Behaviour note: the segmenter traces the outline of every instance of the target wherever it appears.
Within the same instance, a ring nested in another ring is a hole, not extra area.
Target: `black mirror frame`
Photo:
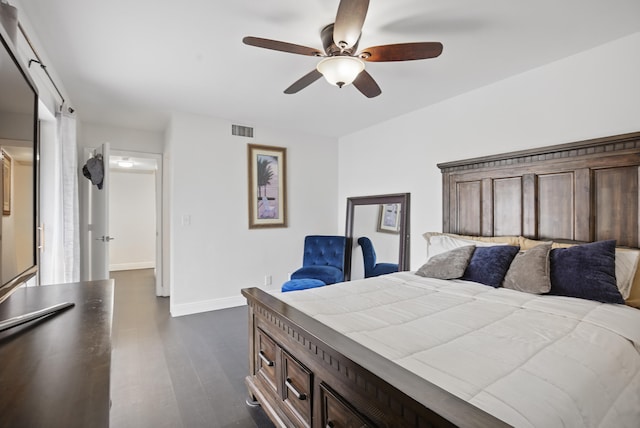
[[[398,203],[402,204],[402,208],[400,212],[399,245],[399,256],[398,261],[399,267],[399,271],[405,271],[410,270],[410,193],[393,194],[355,197],[347,197],[345,236],[347,237],[347,245],[345,257],[345,281],[351,280],[351,265],[353,241],[354,217],[354,210],[356,206],[367,205],[376,205]]]

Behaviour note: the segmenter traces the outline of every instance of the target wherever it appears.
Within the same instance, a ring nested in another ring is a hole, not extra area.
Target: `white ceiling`
[[[361,48],[383,44],[422,41],[441,41],[445,49],[437,59],[397,63],[367,63],[367,69],[382,88],[382,96],[367,100],[352,85],[339,90],[321,79],[297,94],[285,95],[282,90],[314,68],[319,59],[256,48],[242,44],[242,38],[249,35],[285,41],[321,49],[319,31],[334,20],[339,0],[187,0],[179,1],[153,0],[20,0],[21,12],[26,14],[82,120],[143,129],[163,130],[170,110],[175,110],[224,118],[243,125],[290,129],[330,136],[340,136],[640,31],[640,0],[371,0],[360,44]]]

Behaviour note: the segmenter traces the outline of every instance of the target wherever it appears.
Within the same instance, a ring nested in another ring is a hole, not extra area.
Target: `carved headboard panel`
[[[616,239],[619,246],[638,247],[640,243],[639,232],[639,214],[640,132],[459,161],[438,164],[443,176],[443,231],[456,234],[491,236],[520,235],[534,239],[547,239],[585,241]]]

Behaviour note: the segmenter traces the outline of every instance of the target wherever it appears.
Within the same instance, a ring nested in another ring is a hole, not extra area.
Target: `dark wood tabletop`
[[[111,329],[113,309],[113,280],[87,282],[24,288],[18,289],[0,305],[0,321],[64,302],[71,302],[76,305],[61,312],[0,332],[0,427],[54,427],[109,427],[111,342]]]

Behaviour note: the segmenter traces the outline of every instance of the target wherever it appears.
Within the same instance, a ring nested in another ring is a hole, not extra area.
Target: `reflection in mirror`
[[[410,193],[372,196],[352,197],[347,199],[346,234],[348,242],[345,271],[345,280],[365,278],[363,252],[361,247],[357,242],[360,237],[367,237],[373,245],[376,255],[376,263],[385,263],[398,264],[399,271],[408,270],[409,258],[409,227]],[[389,266],[381,266],[380,272],[387,273]]]
[[[4,284],[33,265],[34,265],[34,232],[33,215],[34,209],[33,190],[34,182],[33,145],[32,141],[9,140],[0,138],[0,154],[2,161],[2,200],[3,204],[2,217],[2,263],[0,279]]]
[[[359,205],[354,207],[354,215],[351,266],[351,279],[360,279],[365,277],[364,260],[362,246],[357,242],[361,237],[365,237],[370,240],[375,252],[377,263],[394,263],[397,269],[399,258],[399,239],[398,232],[390,232],[379,226],[389,224],[395,211],[385,210],[385,208],[397,207],[396,204],[375,204],[373,205]]]
[[[36,172],[37,108],[38,98],[35,87],[16,58],[13,46],[5,40],[4,32],[0,32],[0,164],[0,199],[2,203],[2,216],[0,224],[0,301],[6,298],[12,290],[23,282],[34,276],[37,270],[36,249]]]

